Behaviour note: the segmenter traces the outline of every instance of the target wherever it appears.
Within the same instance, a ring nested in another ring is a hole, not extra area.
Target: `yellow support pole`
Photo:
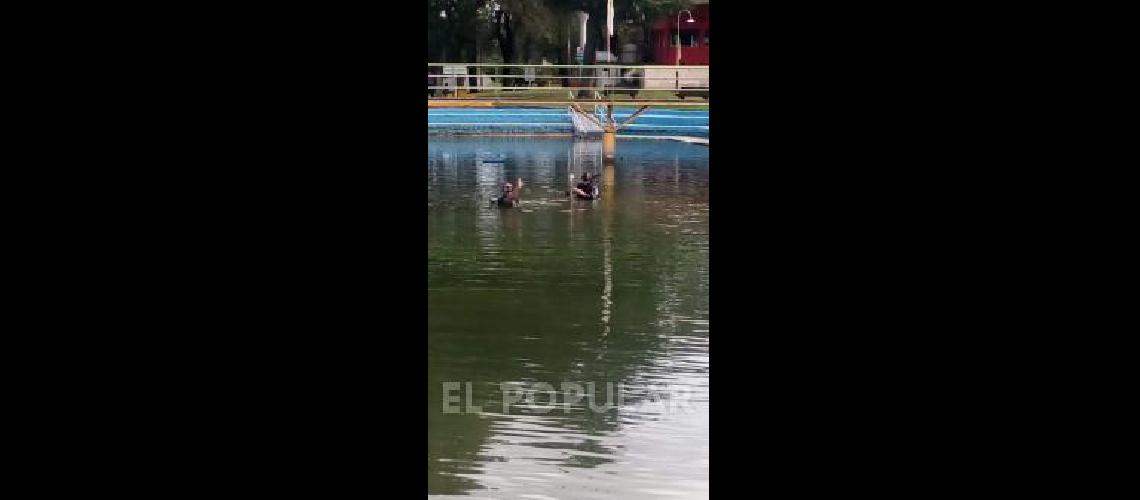
[[[613,159],[616,155],[616,131],[617,127],[613,117],[613,102],[611,101],[606,111],[606,121],[603,127],[603,152],[606,159]]]
[[[604,157],[611,160],[615,158],[616,154],[616,132],[612,124],[607,124],[604,129],[603,136],[603,149]]]

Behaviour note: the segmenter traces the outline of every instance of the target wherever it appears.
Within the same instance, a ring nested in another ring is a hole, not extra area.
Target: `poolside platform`
[[[648,139],[667,140],[673,140],[690,144],[698,145],[709,146],[709,138],[682,136],[664,136],[636,135],[619,135],[619,138]]]

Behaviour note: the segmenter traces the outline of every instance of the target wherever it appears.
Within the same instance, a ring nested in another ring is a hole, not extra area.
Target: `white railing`
[[[458,91],[473,93],[488,91],[503,92],[499,97],[509,97],[513,91],[548,92],[555,96],[564,95],[569,90],[572,98],[577,91],[581,98],[600,97],[616,94],[626,94],[634,97],[642,90],[669,91],[680,99],[690,96],[708,97],[709,85],[709,66],[674,66],[652,65],[633,66],[613,64],[576,65],[496,64],[492,63],[428,63],[428,95],[457,97]]]

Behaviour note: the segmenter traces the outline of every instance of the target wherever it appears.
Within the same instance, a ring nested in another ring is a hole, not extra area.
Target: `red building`
[[[677,37],[678,15],[680,20],[680,65],[709,65],[709,5],[707,1],[690,8],[692,22],[688,22],[690,18],[689,14],[683,11],[660,19],[653,24],[650,39],[653,64],[664,65],[675,65],[677,60]]]

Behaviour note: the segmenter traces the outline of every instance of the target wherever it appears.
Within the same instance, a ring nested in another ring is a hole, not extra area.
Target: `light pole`
[[[677,18],[676,27],[677,44],[675,65],[679,65],[681,60],[681,40],[680,21],[681,13],[685,13],[689,16],[685,23],[693,23],[695,22],[690,11],[688,10],[683,10],[677,13],[676,20]]]

